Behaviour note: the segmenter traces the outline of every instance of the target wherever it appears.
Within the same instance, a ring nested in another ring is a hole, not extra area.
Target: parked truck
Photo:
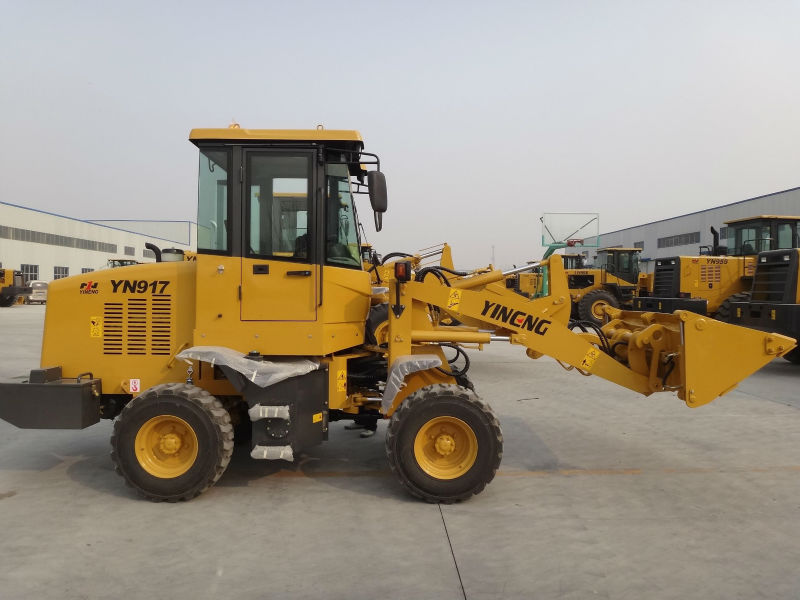
[[[31,295],[31,288],[25,282],[21,271],[0,268],[0,307],[9,307],[16,303],[19,299]]]

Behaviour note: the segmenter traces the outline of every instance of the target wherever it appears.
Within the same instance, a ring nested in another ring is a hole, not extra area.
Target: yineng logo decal
[[[88,281],[81,283],[79,293],[84,295],[93,294],[99,294],[98,286],[97,282]]]
[[[492,319],[495,319],[515,327],[524,328],[536,334],[544,336],[548,329],[551,321],[539,317],[535,317],[527,313],[507,307],[498,303],[494,303],[489,301],[485,301],[485,306],[481,313],[482,316],[487,316]]]

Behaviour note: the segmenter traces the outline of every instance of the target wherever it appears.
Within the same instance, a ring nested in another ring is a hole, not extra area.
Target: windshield
[[[348,170],[346,164],[327,164],[326,169],[326,262],[342,266],[361,268],[360,253],[360,242],[358,232],[358,222],[352,195]]]
[[[759,252],[772,249],[770,234],[770,229],[768,224],[751,222],[737,225],[729,226],[728,231],[728,254],[739,256],[746,255],[753,255]]]

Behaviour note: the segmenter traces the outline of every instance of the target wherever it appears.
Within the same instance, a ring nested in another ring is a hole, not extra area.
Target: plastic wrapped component
[[[251,421],[255,421],[267,418],[275,418],[289,420],[290,416],[290,408],[288,405],[278,406],[264,406],[258,403],[247,411]]]
[[[270,446],[256,445],[251,452],[251,457],[255,459],[266,460],[285,460],[293,463],[293,451],[291,445],[281,446]]]
[[[430,354],[419,354],[417,355],[411,355],[400,358],[394,362],[390,369],[387,380],[382,399],[382,408],[384,413],[388,412],[401,388],[405,385],[405,380],[406,376],[412,373],[441,366],[442,362],[438,356]]]
[[[319,363],[313,360],[298,358],[294,358],[274,360],[254,360],[245,356],[240,352],[226,347],[206,346],[198,346],[183,350],[176,358],[202,361],[212,365],[221,365],[226,366],[242,374],[247,380],[260,387],[265,388],[292,377],[302,376],[319,368]]]

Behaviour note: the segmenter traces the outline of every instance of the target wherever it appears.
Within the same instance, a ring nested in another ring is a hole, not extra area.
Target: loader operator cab
[[[563,254],[562,258],[564,269],[569,270],[573,270],[586,268],[584,263],[585,259],[583,254]]]
[[[369,193],[378,231],[386,204],[386,187],[377,156],[364,152],[360,133],[346,130],[249,130],[235,126],[224,129],[195,129],[189,137],[199,150],[197,233],[197,344],[217,340],[231,346],[238,330],[247,330],[251,337],[250,348],[265,354],[320,355],[362,343],[357,334],[363,327],[371,296],[371,282],[362,265],[360,227],[354,196],[360,193]],[[220,293],[226,287],[237,291],[233,298]]]
[[[595,266],[602,270],[604,284],[608,274],[611,275],[631,285],[636,285],[639,274],[639,260],[640,248],[606,248],[598,250],[595,261]]]
[[[782,249],[796,248],[799,246],[798,227],[800,217],[790,216],[763,215],[756,217],[726,221],[728,246],[727,254],[731,256],[752,256],[764,251]]]
[[[304,149],[293,143],[280,150],[274,140],[267,151],[252,143],[236,147],[221,147],[193,140],[200,148],[198,219],[198,250],[207,253],[226,253],[232,250],[241,251],[246,256],[268,256],[301,261],[316,259],[332,264],[355,268],[360,268],[360,251],[359,226],[350,177],[359,177],[361,188],[366,171],[360,160],[360,139],[350,144],[338,142],[334,148],[316,147]],[[239,186],[233,186],[230,175],[232,161],[238,164]],[[385,186],[384,195],[374,207],[377,215],[385,211]],[[238,192],[242,200],[237,208],[229,200],[229,194]],[[231,230],[233,223],[244,223],[243,230],[235,234]],[[378,185],[369,188],[372,198]],[[308,235],[315,232],[317,239],[313,240]]]

